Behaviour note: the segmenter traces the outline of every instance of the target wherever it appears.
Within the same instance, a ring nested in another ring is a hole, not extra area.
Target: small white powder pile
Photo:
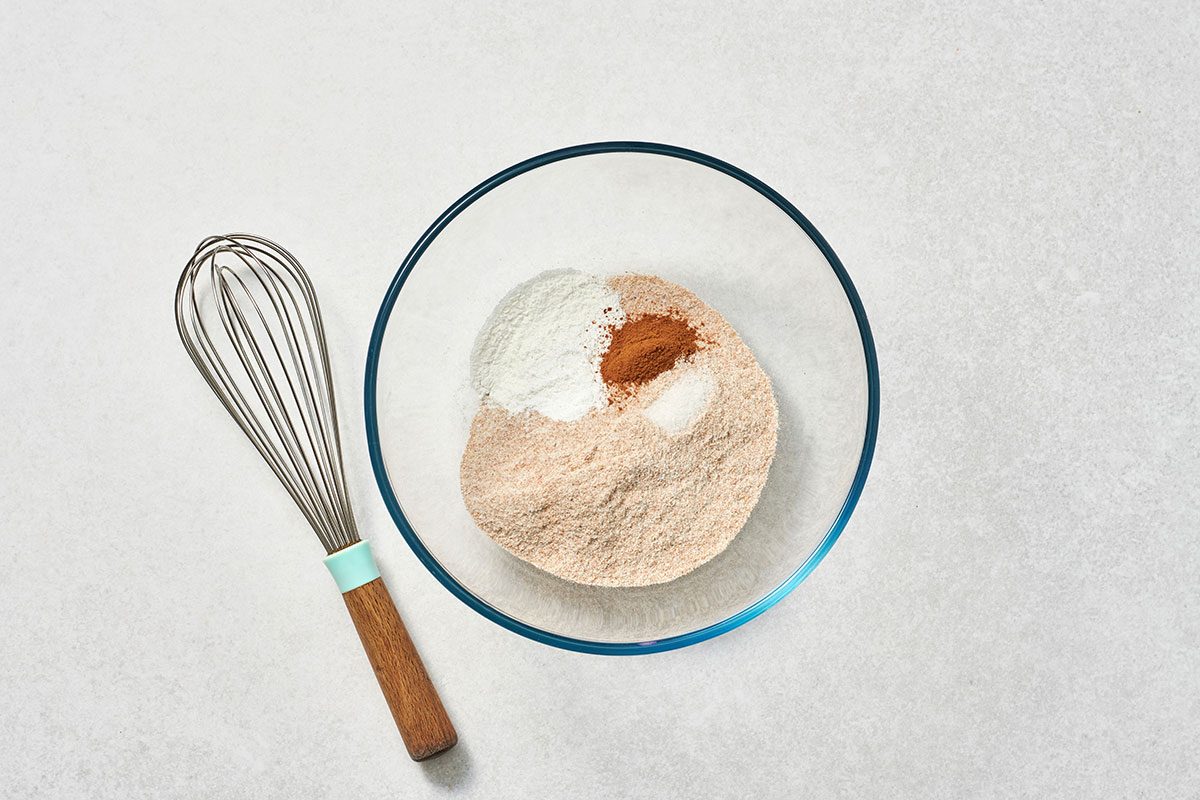
[[[478,335],[471,358],[472,383],[481,400],[515,413],[532,410],[554,420],[573,421],[606,404],[607,394],[599,372],[599,362],[611,339],[607,326],[620,325],[624,320],[617,293],[601,278],[568,269],[545,272],[515,287],[500,302]]]
[[[707,369],[698,367],[685,371],[644,410],[644,415],[670,435],[677,435],[685,431],[700,417],[713,393],[716,386],[712,373]]]

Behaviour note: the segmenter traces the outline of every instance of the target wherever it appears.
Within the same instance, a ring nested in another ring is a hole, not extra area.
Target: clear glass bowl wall
[[[380,488],[398,525],[423,562],[458,597],[499,624],[549,644],[595,652],[628,653],[677,647],[725,631],[774,603],[814,567],[839,533],[861,489],[873,446],[878,399],[873,349],[862,306],[832,253],[781,198],[743,173],[706,157],[664,145],[589,145],[541,157],[502,173],[451,208],[405,261],[384,302],[372,342],[367,385],[368,436]],[[465,509],[459,490],[459,462],[477,402],[468,377],[473,339],[496,304],[513,286],[544,270],[567,267],[603,274],[650,272],[685,286],[723,314],[747,342],[772,380],[780,412],[779,448],[760,502],[741,533],[723,554],[682,579],[658,586],[617,589],[576,585],[540,571],[508,554],[478,529]]]

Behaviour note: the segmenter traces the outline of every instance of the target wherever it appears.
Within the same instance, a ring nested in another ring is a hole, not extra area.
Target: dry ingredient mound
[[[625,324],[611,327],[612,340],[604,359],[625,349],[622,338],[651,333],[647,320],[661,333],[673,329],[663,357],[654,356],[658,344],[625,352],[651,357],[640,361],[653,374],[640,381],[610,363],[608,387],[626,392],[621,398],[574,421],[564,421],[531,411],[515,412],[485,400],[473,421],[461,465],[461,487],[466,506],[480,528],[510,553],[552,574],[583,584],[624,588],[663,583],[687,574],[723,551],[742,528],[758,500],[775,453],[779,414],[769,380],[744,342],[722,316],[685,288],[650,275],[621,275],[606,282],[618,295]]]
[[[629,319],[622,324],[609,326],[610,343],[600,363],[601,377],[610,390],[610,395],[620,396],[629,394],[636,388],[672,368],[679,360],[695,353],[702,344],[694,328],[684,319],[667,314],[649,314]]]
[[[600,277],[571,270],[546,271],[515,287],[501,300],[478,336],[472,356],[472,383],[478,395],[486,402],[515,412],[532,411],[563,421],[573,421],[608,403],[608,392],[597,369],[602,355],[609,349],[612,328],[624,322],[617,293]]]

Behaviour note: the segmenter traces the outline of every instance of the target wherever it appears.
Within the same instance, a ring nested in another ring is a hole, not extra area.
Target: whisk
[[[347,492],[325,334],[312,284],[298,261],[284,248],[260,236],[232,234],[203,239],[182,273],[176,293],[176,320],[182,343],[211,388],[283,484],[327,551],[325,562],[339,588],[410,756],[421,761],[453,746],[458,737],[381,578],[367,542],[360,540]]]

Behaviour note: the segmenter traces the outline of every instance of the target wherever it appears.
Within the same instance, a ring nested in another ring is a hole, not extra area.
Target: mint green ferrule
[[[346,593],[379,577],[380,573],[367,542],[361,541],[325,557],[324,562],[332,575],[340,591]]]

